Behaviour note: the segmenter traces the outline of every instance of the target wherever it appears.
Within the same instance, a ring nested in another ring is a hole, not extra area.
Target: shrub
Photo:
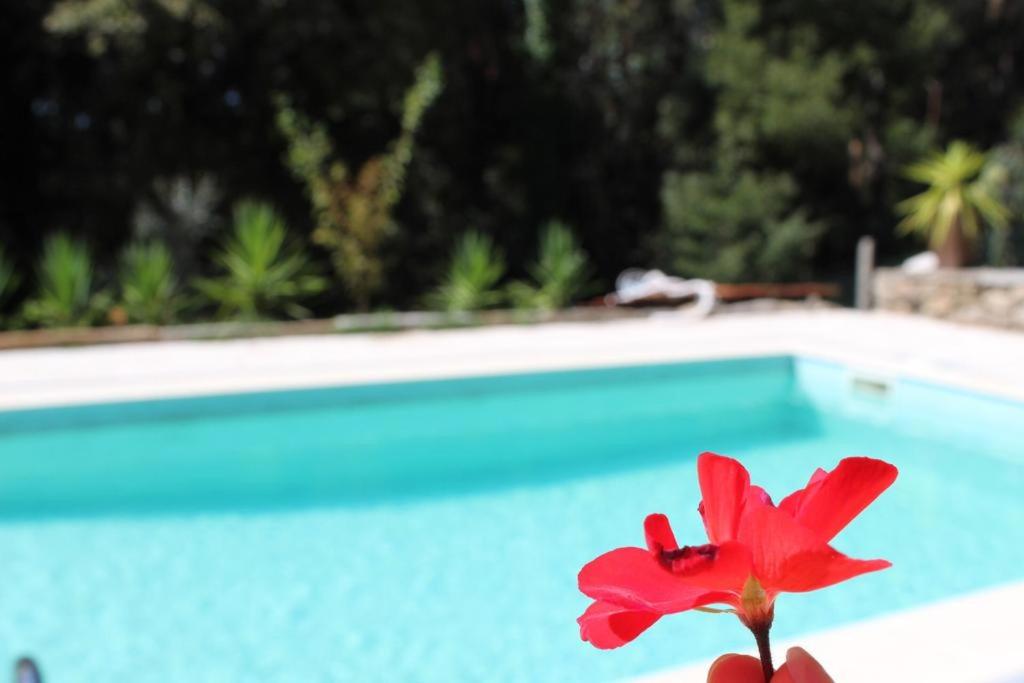
[[[661,266],[670,273],[686,277],[705,278],[723,282],[800,279],[808,274],[815,247],[825,226],[809,219],[806,212],[796,204],[798,194],[795,181],[787,174],[740,172],[734,176],[722,173],[678,172],[665,173],[661,194],[664,213],[662,229],[653,244]]]
[[[92,257],[84,244],[71,238],[67,234],[61,233],[51,237],[45,242],[42,256],[37,267],[37,290],[35,296],[25,303],[23,314],[27,322],[46,327],[68,327],[89,326],[101,321],[109,307],[110,299],[107,293],[95,289]]]
[[[516,307],[549,310],[565,308],[585,291],[590,273],[589,259],[576,240],[571,230],[564,224],[558,221],[550,221],[542,233],[537,261],[529,267],[529,273],[534,283],[516,282],[509,286],[509,296]]]
[[[435,292],[428,297],[428,304],[437,309],[454,312],[485,309],[500,304],[504,297],[498,286],[506,271],[506,267],[503,255],[494,245],[489,237],[474,230],[462,235],[455,247],[445,279]]]
[[[164,325],[174,322],[180,314],[186,303],[174,267],[174,263],[169,250],[164,244],[157,242],[138,242],[127,247],[121,255],[119,278],[121,290],[121,303],[128,322]]]
[[[439,95],[443,86],[442,68],[439,57],[433,53],[427,56],[416,72],[414,81],[404,97],[400,132],[385,151],[371,157],[359,169],[351,169],[335,150],[325,125],[308,119],[293,108],[285,97],[278,100],[277,126],[288,143],[286,162],[293,175],[305,185],[312,207],[315,224],[313,240],[330,251],[334,268],[361,311],[368,309],[383,280],[382,243],[396,231],[393,212],[403,194],[406,174],[413,155],[415,136],[426,112]]]
[[[301,248],[286,243],[287,230],[283,220],[272,207],[264,203],[244,201],[235,206],[233,233],[215,258],[222,272],[218,277],[197,280],[196,287],[203,295],[219,305],[221,316],[240,320],[251,321],[277,317],[283,314],[295,318],[306,317],[310,312],[298,303],[301,299],[324,291],[327,281],[315,272],[308,255]]]

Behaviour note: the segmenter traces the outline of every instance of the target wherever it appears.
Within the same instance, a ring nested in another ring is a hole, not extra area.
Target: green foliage
[[[504,297],[498,286],[506,271],[504,256],[494,245],[489,237],[474,230],[462,235],[455,247],[447,273],[441,285],[428,298],[428,304],[434,308],[451,312],[481,310],[501,304]]]
[[[686,166],[698,166],[699,170],[670,170],[664,175],[661,188],[662,229],[652,242],[663,266],[675,274],[724,281],[780,280],[807,277],[824,224],[809,218],[811,211],[803,205],[797,171],[819,176],[824,160],[844,154],[853,128],[853,113],[844,101],[843,81],[849,66],[838,52],[821,50],[821,41],[813,26],[795,26],[783,36],[761,34],[765,21],[761,3],[754,0],[724,0],[722,25],[708,52],[704,77],[717,96],[713,120],[713,154],[705,161],[698,153],[681,157]],[[783,167],[772,171],[768,159]]]
[[[990,152],[986,166],[982,173],[985,182],[991,185],[994,195],[1007,209],[1009,218],[1007,230],[991,231],[989,238],[989,263],[1000,266],[1013,266],[1024,263],[1024,110],[1015,117],[1011,127],[1010,139]]]
[[[314,241],[330,250],[335,271],[343,280],[359,308],[365,310],[381,287],[383,275],[381,252],[383,242],[397,231],[393,212],[403,193],[406,173],[412,158],[415,136],[426,111],[440,94],[443,83],[439,55],[431,53],[418,68],[413,84],[406,93],[403,102],[400,134],[385,151],[366,160],[355,174],[338,158],[325,125],[311,121],[298,112],[283,97],[278,103],[277,126],[288,142],[287,164],[295,177],[304,183],[312,207],[315,224]]]
[[[943,152],[936,152],[907,169],[907,178],[928,186],[925,191],[898,204],[897,209],[905,216],[900,226],[904,231],[923,234],[934,248],[941,246],[954,229],[959,229],[970,242],[978,238],[983,222],[996,227],[1006,227],[1009,211],[996,196],[991,182],[981,176],[986,160],[985,154],[965,142],[955,141]]]
[[[0,247],[0,305],[3,305],[19,283],[19,279],[13,263],[7,256],[1,245]]]
[[[200,279],[196,283],[197,290],[219,305],[221,316],[244,321],[253,321],[278,317],[281,313],[296,318],[307,316],[309,312],[298,302],[326,289],[326,280],[316,273],[307,254],[298,247],[286,244],[287,230],[282,218],[268,204],[242,200],[235,208],[233,234],[216,256],[216,261],[222,271],[220,277]]]
[[[0,246],[0,311],[6,307],[19,283],[19,277],[12,262],[6,255],[5,251]],[[10,324],[10,320],[0,314],[0,324]]]
[[[206,260],[202,251],[229,229],[213,220],[226,203],[254,193],[289,211],[307,201],[317,234],[342,282],[330,303],[369,307],[410,305],[434,282],[461,227],[471,225],[501,241],[517,274],[532,247],[505,226],[536,225],[549,215],[563,216],[587,247],[596,278],[610,282],[623,267],[675,261],[681,252],[689,270],[774,279],[806,276],[834,279],[848,270],[857,237],[874,235],[881,260],[896,261],[918,245],[895,230],[898,201],[916,192],[900,170],[940,143],[961,137],[984,150],[1004,145],[1024,90],[1024,4],[1001,1],[859,0],[855,5],[807,0],[540,0],[462,4],[453,24],[450,3],[167,0],[27,0],[6,3],[0,41],[11,46],[0,114],[4,129],[26,132],[7,140],[1,161],[11,182],[0,185],[0,241],[21,272],[40,246],[34,225],[72,225],[101,253],[117,253],[131,240],[159,239],[170,249],[183,282]],[[445,94],[429,104],[429,119],[402,100],[424,55],[435,53],[445,66]],[[766,195],[762,218],[723,206],[753,194]],[[717,214],[733,214],[727,227],[735,244],[698,226]],[[177,180],[208,177],[222,198]],[[997,193],[1009,207],[1011,188],[1024,186],[1012,173]],[[708,191],[678,198],[684,177]],[[990,242],[1021,235],[1016,231],[989,231]],[[693,218],[679,219],[682,200]],[[751,244],[771,243],[764,256]],[[136,226],[125,224],[135,206]]]
[[[121,256],[119,279],[121,290],[121,305],[127,317],[127,322],[165,325],[175,322],[186,304],[186,299],[181,289],[170,252],[165,245],[157,242],[141,243],[128,246]]]
[[[541,63],[547,63],[552,55],[554,48],[550,38],[548,21],[546,11],[546,0],[523,0],[525,22],[523,39],[526,50],[534,59]]]
[[[565,308],[586,291],[590,274],[589,259],[578,243],[570,228],[560,221],[550,221],[541,235],[538,259],[528,269],[533,282],[515,282],[509,285],[509,298],[518,308],[539,309],[551,311]]]
[[[707,56],[707,82],[718,94],[714,120],[719,146],[717,157],[726,167],[757,160],[759,146],[795,158],[844,146],[852,128],[852,113],[843,101],[843,81],[846,65],[840,55],[833,52],[821,52],[817,33],[810,27],[793,30],[784,49],[773,48],[769,39],[754,35],[754,30],[762,19],[761,4],[755,0],[724,0],[724,22]]]
[[[213,24],[220,21],[220,15],[204,0],[129,0],[58,0],[45,18],[44,25],[49,31],[59,34],[81,34],[86,37],[89,50],[95,55],[103,55],[113,44],[139,50],[148,25],[147,11],[158,11],[178,20],[185,20],[197,25]]]
[[[784,174],[760,174],[744,170],[736,177],[724,178],[702,173],[668,173],[662,191],[664,211],[664,229],[657,246],[667,270],[685,277],[697,277],[726,282],[800,278],[804,275],[822,226],[808,219],[803,210],[794,207],[797,188],[792,178]]]
[[[36,294],[24,304],[23,315],[27,322],[45,327],[71,327],[90,326],[102,320],[110,305],[109,294],[95,289],[93,262],[88,249],[84,244],[71,238],[67,234],[61,233],[47,239],[36,271],[37,285]]]

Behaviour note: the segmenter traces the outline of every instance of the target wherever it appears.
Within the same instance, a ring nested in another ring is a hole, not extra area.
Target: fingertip
[[[735,654],[725,654],[716,659],[710,667],[707,679],[708,683],[764,683],[760,661],[752,656]]]
[[[820,663],[801,647],[793,647],[787,651],[785,668],[789,670],[793,683],[834,683],[833,679],[829,676]]]
[[[771,683],[796,683],[790,673],[787,665],[783,664],[775,673],[772,678]]]

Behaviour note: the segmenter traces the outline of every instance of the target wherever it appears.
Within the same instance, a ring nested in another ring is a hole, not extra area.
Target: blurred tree
[[[381,286],[384,272],[380,251],[384,242],[396,232],[393,212],[402,195],[408,166],[413,156],[414,138],[426,111],[441,92],[442,84],[441,66],[437,54],[430,54],[416,71],[415,81],[404,97],[400,136],[388,146],[387,151],[371,157],[353,174],[345,163],[337,157],[325,126],[312,122],[299,113],[283,98],[279,106],[278,125],[289,144],[287,162],[294,175],[304,183],[312,205],[315,223],[313,239],[330,250],[335,271],[344,282],[360,310],[367,310]]]
[[[158,10],[175,19],[190,22],[197,26],[216,24],[222,20],[215,8],[203,0],[58,0],[46,16],[43,23],[49,31],[58,34],[84,35],[91,54],[100,55],[115,46],[136,50],[142,47],[141,42],[147,32],[149,8]]]
[[[668,172],[662,187],[664,230],[658,242],[664,264],[678,274],[728,281],[791,278],[808,274],[821,224],[807,219],[808,209],[800,207],[799,187],[788,171],[758,172],[770,158],[786,169],[802,163],[814,165],[813,158],[843,149],[852,123],[842,101],[841,61],[831,52],[817,57],[814,31],[796,31],[782,54],[771,52],[768,41],[752,35],[761,17],[759,5],[752,0],[725,0],[722,27],[706,58],[706,82],[715,94],[717,106],[711,123],[714,139],[713,154],[709,171]]]
[[[793,206],[798,187],[787,174],[760,174],[743,169],[735,177],[703,173],[667,174],[664,189],[665,229],[660,237],[663,253],[668,255],[667,267],[688,277],[697,277],[726,282],[798,279],[809,275],[815,240],[823,226],[808,219],[804,210]]]
[[[551,109],[548,117],[537,122],[537,147],[551,151],[541,158],[548,167],[537,169],[544,184],[543,192],[531,192],[540,201],[528,225],[535,226],[553,214],[573,225],[594,266],[596,279],[609,286],[621,269],[651,261],[645,244],[658,228],[661,211],[659,196],[660,179],[676,148],[706,134],[701,130],[706,116],[707,89],[700,79],[703,46],[708,41],[715,4],[698,0],[544,0],[547,34],[554,48],[546,61],[531,60],[532,76],[550,99],[540,104]],[[666,108],[675,112],[673,131],[667,136],[659,136],[659,119]],[[533,245],[528,239],[517,262],[525,262]]]
[[[986,155],[963,141],[954,141],[945,151],[935,152],[907,169],[907,177],[928,187],[924,191],[901,202],[896,208],[905,216],[899,225],[904,230],[921,234],[927,238],[930,248],[938,254],[940,264],[946,267],[961,267],[971,259],[974,245],[981,236],[983,224],[1005,229],[1008,221],[1008,210],[998,198],[991,179],[982,176],[986,161]]]
[[[990,186],[995,196],[1007,210],[1007,229],[988,231],[988,263],[999,266],[1018,266],[1024,263],[1024,109],[1017,114],[1012,123],[1010,136],[1007,141],[990,151],[987,164],[981,175]]]
[[[445,88],[421,123],[400,199],[389,209],[393,225],[404,225],[376,249],[381,279],[375,305],[413,306],[447,268],[449,244],[470,225],[491,236],[507,256],[511,277],[523,277],[534,250],[534,227],[553,215],[564,216],[591,257],[595,279],[608,284],[623,267],[673,259],[664,249],[707,250],[710,265],[721,244],[692,227],[722,213],[739,242],[767,240],[785,225],[772,266],[745,255],[747,273],[762,277],[840,276],[861,233],[875,235],[883,260],[917,248],[916,240],[896,234],[895,204],[915,190],[900,170],[930,149],[959,138],[989,149],[1008,139],[1011,116],[1024,102],[1024,3],[964,0],[863,0],[851,4],[810,0],[519,0],[412,3],[400,0],[22,0],[0,4],[0,239],[20,272],[31,278],[32,262],[48,232],[60,226],[87,238],[98,254],[114,254],[143,231],[141,215],[168,216],[158,186],[206,177],[219,190],[213,202],[192,194],[205,210],[187,213],[197,239],[166,241],[181,269],[223,239],[230,205],[245,195],[272,198],[296,231],[308,236],[315,228],[305,187],[282,162],[287,144],[278,131],[275,94],[285,94],[294,110],[323,130],[354,185],[364,165],[402,135],[403,95],[422,56],[436,50],[445,66]],[[771,209],[758,219],[722,209],[734,198],[756,195]],[[353,303],[343,294],[318,298],[324,314]],[[170,236],[184,223],[175,218],[161,221]],[[680,221],[681,205],[696,216]],[[748,277],[731,264],[721,270]]]

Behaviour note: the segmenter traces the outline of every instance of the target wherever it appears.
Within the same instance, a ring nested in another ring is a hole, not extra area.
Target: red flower
[[[748,471],[736,460],[706,452],[698,458],[698,476],[703,499],[699,507],[709,541],[707,545],[679,547],[665,515],[651,514],[645,521],[646,549],[637,547],[616,548],[585,565],[579,574],[579,589],[595,601],[578,620],[582,638],[600,648],[614,648],[633,640],[662,616],[715,604],[727,606],[757,635],[760,628],[766,635],[774,613],[774,601],[781,592],[809,592],[891,565],[886,560],[860,560],[847,557],[831,547],[829,541],[896,480],[897,469],[888,463],[864,457],[844,458],[832,472],[816,471],[805,488],[792,493],[775,506],[762,488],[750,484]]]

